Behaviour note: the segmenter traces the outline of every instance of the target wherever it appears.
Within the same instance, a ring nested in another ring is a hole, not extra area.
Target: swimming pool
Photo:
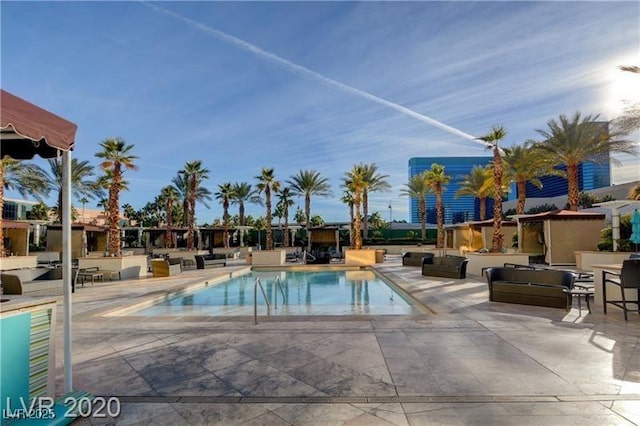
[[[423,313],[389,283],[371,270],[292,271],[251,272],[220,283],[192,291],[174,295],[154,305],[138,311],[133,315],[148,316],[175,316],[196,315],[219,316],[244,316],[253,315],[254,299],[254,288],[256,277],[260,280],[270,303],[272,316],[301,315],[415,315]],[[267,309],[262,292],[258,290],[259,315],[264,315]],[[280,285],[275,285],[278,278]]]

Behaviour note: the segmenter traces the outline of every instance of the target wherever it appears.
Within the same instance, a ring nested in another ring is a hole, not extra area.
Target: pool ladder
[[[259,287],[264,298],[267,308],[267,316],[270,316],[271,309],[271,305],[265,291],[263,286],[259,277],[256,277],[254,285],[254,324],[257,325],[258,323],[257,308],[257,291]],[[283,299],[283,304],[285,304],[287,299],[285,294],[282,288],[281,283],[279,276],[276,276],[274,283],[275,285],[275,304],[274,309],[277,309],[278,295],[278,289],[282,295]]]

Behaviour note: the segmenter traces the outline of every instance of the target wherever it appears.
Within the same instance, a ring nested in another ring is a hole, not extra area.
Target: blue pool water
[[[253,272],[191,292],[175,295],[155,305],[139,311],[135,315],[150,316],[167,315],[174,316],[197,315],[230,316],[240,316],[253,315],[255,278],[259,277],[271,306],[271,315],[410,315],[422,313],[387,283],[372,271],[359,270],[333,271],[317,272],[289,271]],[[267,309],[260,289],[258,289],[258,315],[264,315]],[[280,289],[275,285],[276,277],[280,278]]]

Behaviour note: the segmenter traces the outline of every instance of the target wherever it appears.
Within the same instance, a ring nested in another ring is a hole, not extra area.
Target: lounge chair
[[[181,264],[179,261],[176,263],[171,263],[171,259],[152,259],[151,264],[153,277],[167,277],[172,275],[176,275],[181,273]]]

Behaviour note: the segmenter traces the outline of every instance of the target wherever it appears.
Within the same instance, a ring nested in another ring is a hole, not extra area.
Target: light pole
[[[389,240],[391,240],[392,234],[392,206],[390,201],[388,206],[389,212]]]

